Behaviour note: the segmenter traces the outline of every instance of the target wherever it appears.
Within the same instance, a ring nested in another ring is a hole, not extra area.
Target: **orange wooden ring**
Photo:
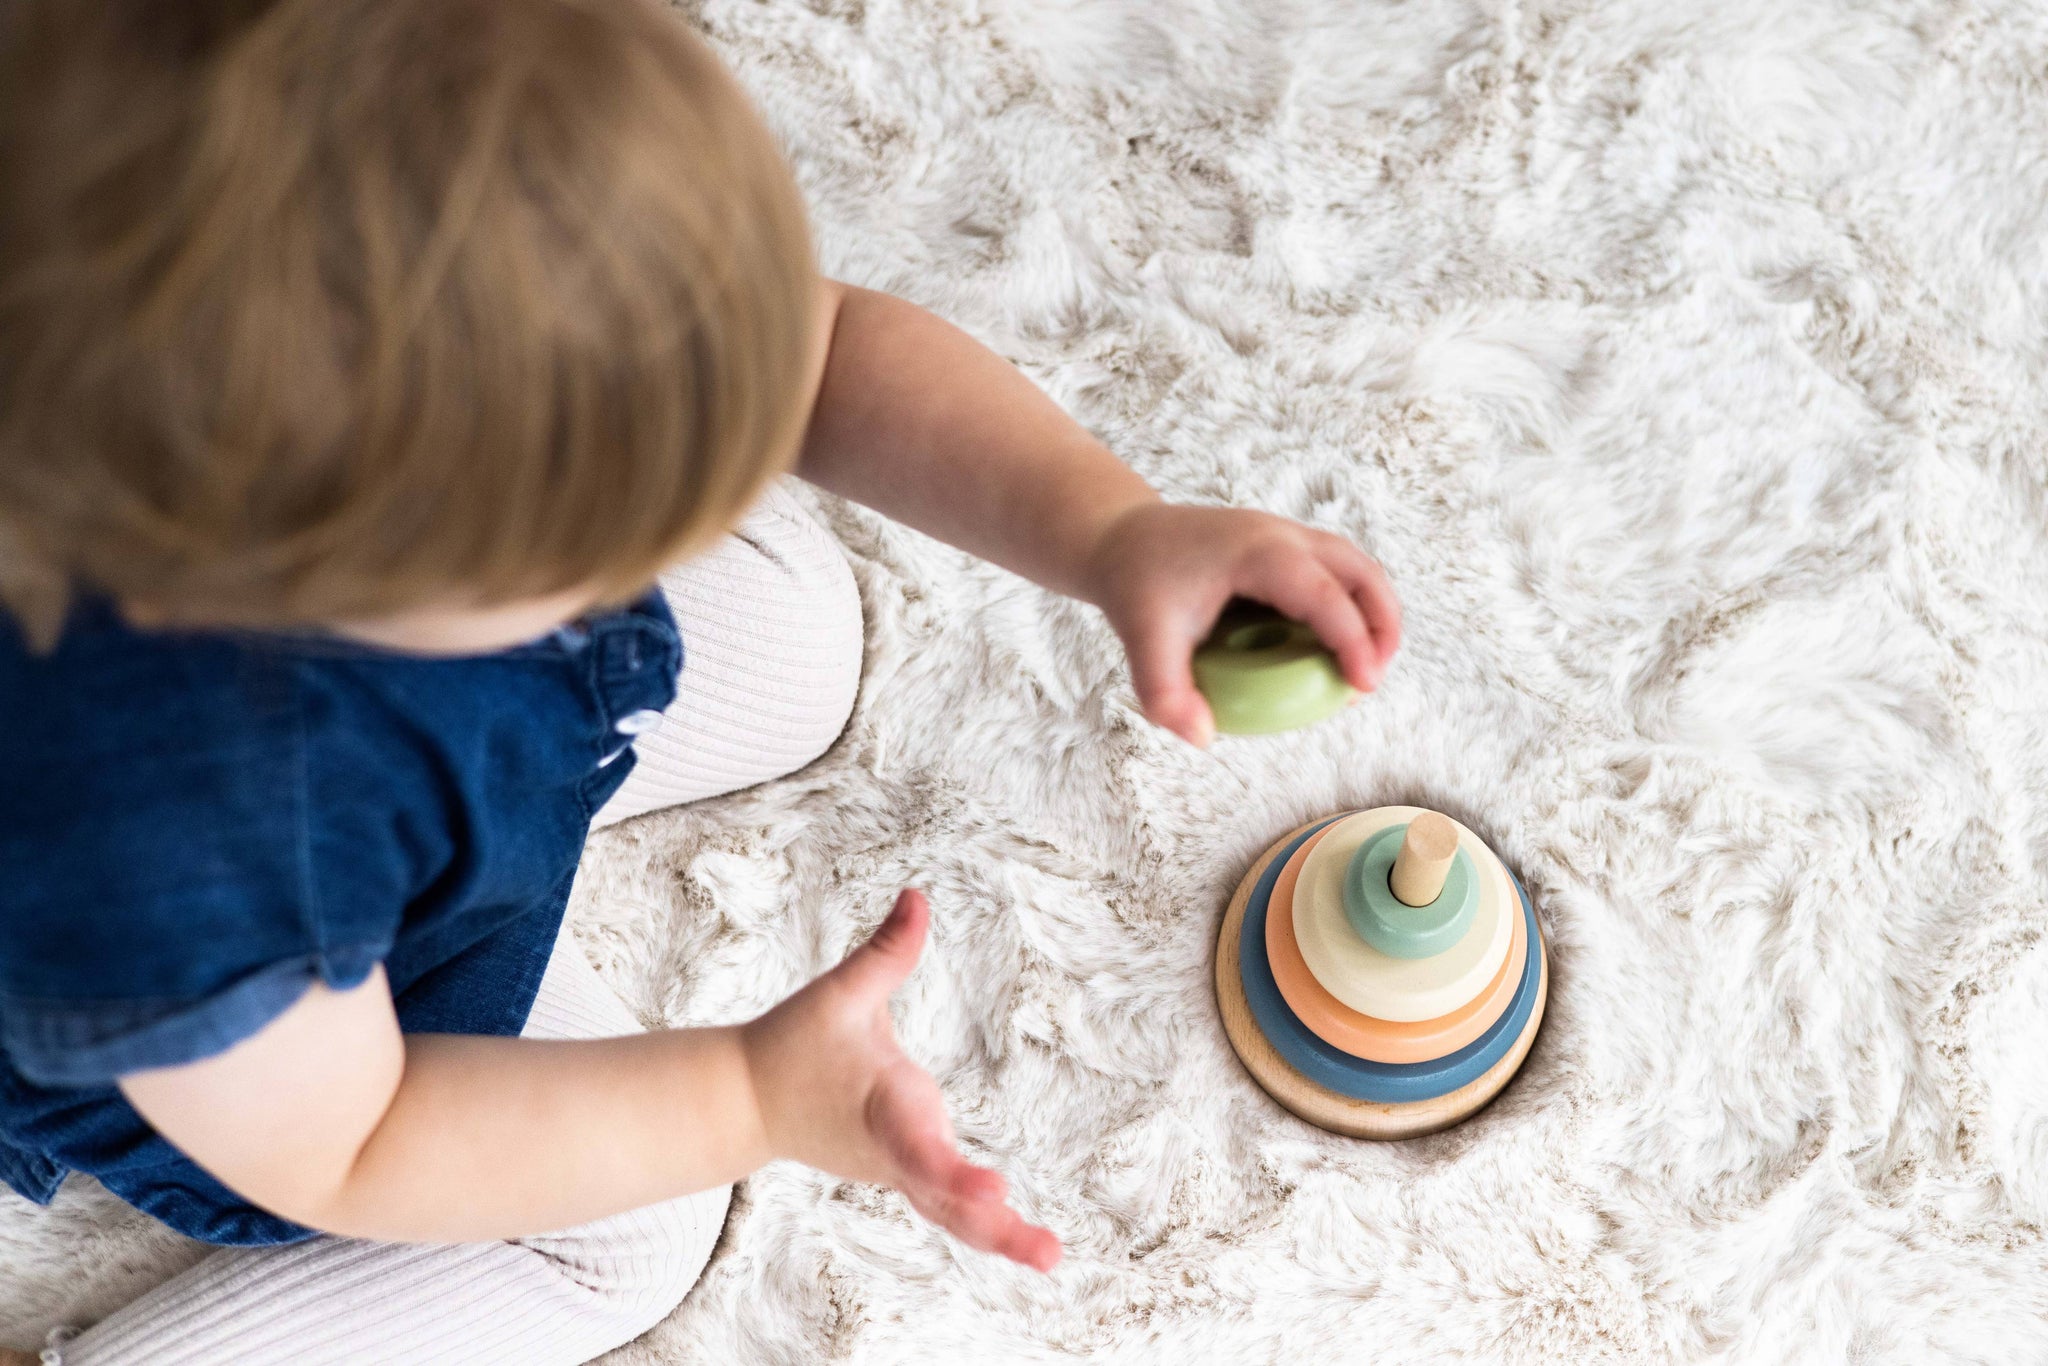
[[[1525,917],[1517,913],[1509,951],[1496,977],[1474,1000],[1459,1009],[1433,1019],[1415,1022],[1386,1022],[1353,1010],[1325,989],[1308,968],[1295,938],[1292,915],[1268,910],[1265,935],[1272,974],[1283,999],[1309,1030],[1340,1050],[1371,1062],[1405,1064],[1434,1061],[1472,1043],[1509,1007],[1523,973],[1528,947]],[[1276,908],[1291,908],[1301,866],[1334,824],[1307,839],[1278,874],[1269,905]]]

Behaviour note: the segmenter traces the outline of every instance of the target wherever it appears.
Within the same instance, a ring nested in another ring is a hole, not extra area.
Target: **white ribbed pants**
[[[723,1227],[729,1186],[552,1234],[503,1242],[447,1245],[391,1244],[325,1237],[289,1247],[223,1250],[77,1336],[57,1333],[43,1360],[65,1366],[362,1366],[399,1362],[427,1366],[569,1366],[629,1341],[665,1317],[697,1280]],[[858,683],[862,637],[858,596],[840,548],[785,489],[776,486],[734,533],[707,553],[662,578],[684,634],[686,659],[677,700],[660,725],[639,738],[637,768],[599,817],[599,824],[744,787],[794,771],[822,753],[844,727]],[[640,1026],[565,933],[557,943],[524,1034],[531,1038],[605,1037],[635,1032]]]

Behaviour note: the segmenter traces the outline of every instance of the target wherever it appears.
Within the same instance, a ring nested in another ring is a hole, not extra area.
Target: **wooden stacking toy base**
[[[1278,1103],[1307,1122],[1350,1137],[1391,1140],[1420,1136],[1455,1125],[1479,1111],[1505,1087],[1524,1062],[1542,1023],[1548,988],[1547,947],[1525,895],[1503,868],[1502,881],[1511,887],[1514,904],[1493,910],[1494,915],[1526,916],[1527,931],[1516,931],[1515,948],[1527,947],[1521,969],[1528,974],[1514,1006],[1497,1021],[1491,1042],[1460,1051],[1466,1073],[1447,1071],[1449,1090],[1406,1100],[1363,1099],[1334,1090],[1305,1075],[1270,1039],[1247,992],[1247,966],[1260,987],[1268,1028],[1277,1021],[1301,1033],[1290,1045],[1298,1058],[1311,1045],[1336,1061],[1319,1064],[1316,1056],[1306,1057],[1301,1066],[1340,1068],[1335,1084],[1350,1085],[1340,1069],[1348,1065],[1369,1074],[1374,1064],[1350,1058],[1320,1041],[1303,1044],[1308,1028],[1279,1001],[1259,930],[1267,913],[1291,914],[1288,907],[1268,907],[1277,880],[1285,891],[1314,844],[1309,835],[1348,817],[1334,817],[1309,823],[1289,832],[1255,861],[1236,890],[1223,917],[1216,953],[1216,990],[1226,1033],[1248,1072]],[[1254,912],[1254,964],[1244,961],[1248,907]],[[1394,815],[1441,820],[1412,808],[1382,808],[1363,816]],[[1392,1076],[1415,1068],[1382,1067],[1379,1075]],[[1284,872],[1277,862],[1292,857]],[[1411,1086],[1427,1092],[1426,1081]]]

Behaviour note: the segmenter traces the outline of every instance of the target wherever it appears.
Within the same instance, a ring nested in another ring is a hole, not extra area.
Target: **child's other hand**
[[[936,1081],[900,1051],[888,1011],[888,998],[912,971],[926,938],[929,912],[923,893],[907,889],[871,939],[853,951],[841,964],[742,1029],[743,1043],[771,1155],[787,1157],[836,1175],[893,1186],[923,1215],[971,1246],[1046,1272],[1060,1260],[1061,1245],[1050,1231],[1027,1223],[1005,1204],[1006,1184],[997,1172],[971,1164],[962,1157]]]
[[[1210,708],[1194,684],[1190,658],[1229,599],[1237,595],[1261,601],[1312,627],[1335,656],[1346,680],[1362,691],[1376,690],[1400,641],[1401,617],[1398,601],[1380,565],[1346,540],[1264,512],[1149,502],[1125,511],[1108,524],[1087,567],[1085,597],[1103,610],[1126,647],[1140,704],[1150,720],[1203,747],[1216,733]]]

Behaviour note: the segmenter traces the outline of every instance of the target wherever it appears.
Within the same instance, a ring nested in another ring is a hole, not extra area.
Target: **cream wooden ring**
[[[1468,932],[1446,952],[1424,959],[1400,959],[1379,952],[1356,933],[1344,911],[1341,882],[1355,852],[1372,836],[1423,813],[1418,807],[1380,807],[1346,818],[1330,828],[1303,864],[1291,909],[1297,943],[1310,972],[1329,993],[1351,1009],[1380,1020],[1404,1023],[1431,1020],[1455,1012],[1486,990],[1497,975],[1510,949],[1519,900],[1500,861],[1473,833],[1455,821],[1460,844],[1479,873],[1479,903]]]

